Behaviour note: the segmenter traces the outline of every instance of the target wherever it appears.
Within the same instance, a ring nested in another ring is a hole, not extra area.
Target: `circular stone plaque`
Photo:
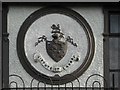
[[[20,61],[26,71],[34,78],[39,81],[49,84],[64,84],[74,80],[84,73],[86,71],[90,64],[93,58],[94,53],[95,45],[93,34],[91,29],[88,23],[87,22],[81,15],[74,11],[70,9],[61,7],[46,7],[38,10],[31,14],[23,23],[19,31],[17,39],[17,50]]]

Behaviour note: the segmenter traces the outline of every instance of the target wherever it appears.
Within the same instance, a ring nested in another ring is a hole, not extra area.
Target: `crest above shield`
[[[52,33],[53,40],[51,41],[46,41],[46,47],[48,55],[56,62],[58,62],[65,56],[67,49],[67,42],[64,37],[64,34],[61,32],[59,24],[57,25],[54,24],[50,27],[53,29],[51,33]]]
[[[18,33],[17,40],[17,50],[18,56],[22,65],[29,74],[37,80],[40,81],[45,81],[46,84],[63,84],[75,80],[75,78],[71,78],[70,76],[74,76],[78,77],[82,75],[87,69],[91,63],[94,53],[95,46],[94,37],[91,28],[85,19],[78,13],[70,9],[61,7],[54,7],[56,8],[50,7],[45,7],[32,13],[24,22],[21,27]],[[55,76],[57,73],[60,77],[56,78]],[[77,56],[76,52],[80,52],[79,56],[78,54]],[[38,55],[37,57],[35,54],[36,52]],[[50,83],[52,79],[53,83]]]

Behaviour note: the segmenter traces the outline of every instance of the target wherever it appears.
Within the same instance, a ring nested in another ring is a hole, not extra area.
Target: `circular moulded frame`
[[[91,28],[85,19],[79,14],[73,10],[69,9],[70,8],[58,7],[46,7],[42,8],[34,12],[25,20],[20,28],[19,33],[18,31],[17,42],[17,50],[18,56],[22,65],[26,71],[28,73],[34,78],[39,81],[42,82],[46,83],[47,84],[57,85],[64,84],[70,82],[74,80],[83,74],[87,69],[91,63],[94,55],[95,47],[95,42],[93,34]],[[34,68],[28,60],[25,53],[24,46],[24,41],[26,33],[28,29],[32,24],[34,22],[41,17],[46,15],[48,14],[62,14],[70,17],[80,24],[83,28],[87,38],[88,42],[88,47],[87,54],[83,62],[79,68],[74,71],[70,74],[67,74],[61,77],[57,75],[53,76],[53,77],[45,75],[42,73],[41,73]]]

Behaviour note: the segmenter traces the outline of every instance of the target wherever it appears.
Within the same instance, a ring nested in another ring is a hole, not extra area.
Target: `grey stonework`
[[[103,37],[102,35],[104,27],[104,20],[103,16],[102,7],[92,7],[88,6],[90,7],[69,7],[81,14],[87,21],[91,27],[95,38],[95,54],[93,60],[91,64],[87,70],[83,75],[79,77],[79,80],[82,82],[81,85],[83,87],[85,86],[85,82],[87,78],[88,77],[93,74],[99,74],[103,76]],[[42,7],[35,6],[37,7],[27,7],[11,6],[8,13],[8,30],[10,43],[9,46],[9,52],[10,50],[9,57],[9,74],[16,74],[21,76],[25,82],[27,88],[28,87],[30,86],[30,82],[32,79],[32,77],[27,73],[26,72],[23,68],[21,64],[17,55],[16,48],[16,40],[18,32],[20,28],[20,27],[26,18],[32,13],[36,10]],[[103,86],[102,78],[93,77],[89,82],[89,85],[87,86],[91,86],[90,83],[91,81],[95,79],[99,80],[102,84]],[[12,77],[9,79],[10,81],[14,80],[18,82],[20,86],[21,87],[22,87],[22,83],[16,78]],[[74,82],[74,86],[78,86],[77,82],[75,80]],[[35,86],[37,82],[38,81],[34,81],[33,87],[34,86]]]

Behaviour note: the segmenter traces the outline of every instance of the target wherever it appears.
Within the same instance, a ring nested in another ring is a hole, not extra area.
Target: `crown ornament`
[[[53,29],[51,33],[61,33],[60,26],[59,24],[56,25],[54,24],[50,27]]]

